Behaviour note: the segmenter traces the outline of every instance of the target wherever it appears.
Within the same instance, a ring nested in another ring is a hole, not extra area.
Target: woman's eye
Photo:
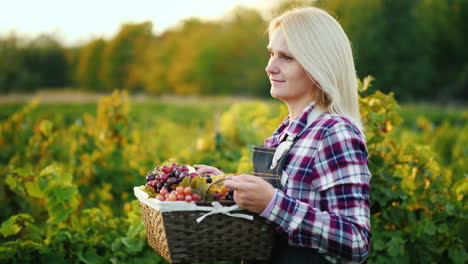
[[[286,55],[282,55],[282,56],[281,58],[287,61],[291,61],[294,59],[291,57]],[[270,57],[274,57],[275,55],[276,54],[272,51],[269,51]]]

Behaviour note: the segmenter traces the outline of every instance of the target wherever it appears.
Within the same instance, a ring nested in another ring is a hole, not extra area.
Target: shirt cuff
[[[274,206],[276,197],[278,191],[279,190],[275,188],[274,194],[273,194],[272,198],[267,206],[264,210],[260,215],[261,216],[266,218],[271,212]]]

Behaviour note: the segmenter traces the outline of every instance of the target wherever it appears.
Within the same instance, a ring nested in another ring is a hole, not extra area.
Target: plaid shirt
[[[289,245],[316,248],[327,260],[333,263],[361,263],[367,258],[370,247],[370,187],[369,182],[371,177],[367,164],[367,151],[364,137],[349,119],[335,114],[324,113],[313,123],[306,128],[307,117],[315,104],[310,104],[303,113],[299,116],[289,126],[289,116],[284,120],[271,137],[265,140],[265,147],[277,147],[281,142],[284,131],[289,135],[296,135],[305,130],[291,147],[283,169],[288,174],[288,182],[283,190],[277,190],[272,200],[273,206],[270,212],[266,215],[266,219],[272,223],[277,231],[287,233]]]

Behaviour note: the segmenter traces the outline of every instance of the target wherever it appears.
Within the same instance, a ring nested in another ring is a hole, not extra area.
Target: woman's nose
[[[279,69],[275,63],[274,63],[272,58],[270,58],[270,59],[265,69],[265,70],[267,73],[268,74],[275,74],[279,73]]]

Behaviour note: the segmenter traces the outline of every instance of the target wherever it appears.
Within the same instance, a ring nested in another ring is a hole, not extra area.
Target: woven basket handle
[[[229,177],[223,177],[225,178],[218,179],[209,184],[205,191],[204,192],[202,197],[202,201],[205,201],[205,198],[208,192],[213,185],[223,181],[227,179]],[[231,174],[226,174],[230,176],[238,175],[241,173],[229,173]]]

